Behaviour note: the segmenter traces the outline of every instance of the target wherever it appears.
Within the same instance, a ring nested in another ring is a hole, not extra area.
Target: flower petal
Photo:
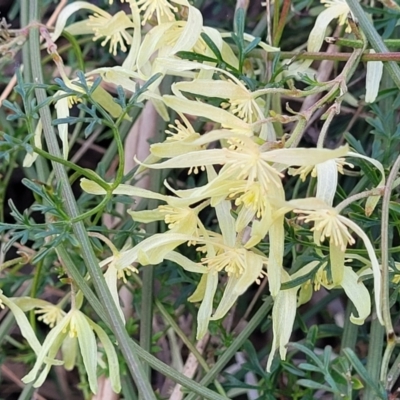
[[[221,300],[216,311],[210,319],[213,320],[217,320],[223,318],[232,307],[237,300],[239,296],[243,294],[259,277],[263,267],[263,259],[258,255],[250,251],[246,251],[246,265],[247,267],[243,274],[238,278],[231,276],[229,278]]]
[[[374,288],[375,304],[378,321],[379,320],[383,326],[384,324],[382,315],[381,302],[381,278],[380,265],[377,259],[375,251],[368,237],[360,227],[352,221],[346,218],[345,224],[357,234],[363,241],[368,253],[371,263],[372,270],[374,279]]]
[[[103,346],[107,356],[107,361],[109,374],[112,388],[115,393],[119,393],[121,391],[120,372],[119,363],[115,348],[105,331],[97,324],[92,321],[88,318],[88,322],[93,330],[94,330],[100,341]]]
[[[341,284],[346,294],[355,306],[358,313],[358,317],[355,317],[352,313],[350,317],[351,322],[357,325],[362,325],[371,312],[371,304],[370,295],[368,290],[363,283],[359,281],[359,276],[349,267],[345,267],[343,280]]]
[[[267,370],[269,373],[272,362],[275,355],[275,351],[279,349],[281,359],[284,360],[287,352],[286,346],[289,342],[292,331],[295,318],[297,305],[296,306],[298,288],[291,288],[293,289],[283,290],[278,293],[275,299],[272,312],[273,330],[273,341],[267,363]],[[283,279],[285,281],[289,280],[288,274],[284,272]]]
[[[0,302],[7,306],[13,314],[22,335],[26,339],[30,346],[34,351],[37,356],[42,351],[42,347],[33,330],[27,318],[22,310],[12,301],[0,293]]]
[[[206,286],[203,300],[200,306],[198,311],[197,320],[198,324],[197,329],[196,339],[199,340],[207,333],[209,321],[212,313],[213,302],[218,283],[218,273],[209,273],[203,275],[202,279],[206,280]]]
[[[371,61],[367,62],[366,73],[366,88],[365,103],[373,103],[378,95],[379,89],[380,84],[383,72],[383,63],[380,61]],[[372,48],[369,53],[376,53]]]
[[[83,361],[88,378],[89,387],[95,395],[97,391],[97,345],[94,333],[86,317],[82,312],[78,310],[74,310],[71,320],[72,324],[73,322],[76,328],[80,352],[82,356]]]

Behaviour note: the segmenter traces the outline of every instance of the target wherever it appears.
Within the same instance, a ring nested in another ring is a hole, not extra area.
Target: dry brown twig
[[[0,96],[0,107],[1,107],[4,100],[7,99],[10,94],[15,86],[17,82],[17,77],[15,73],[14,75],[10,80],[6,87],[3,91]],[[60,2],[47,22],[46,25],[49,28],[53,26],[59,14],[66,4],[67,4],[68,0],[61,0]]]

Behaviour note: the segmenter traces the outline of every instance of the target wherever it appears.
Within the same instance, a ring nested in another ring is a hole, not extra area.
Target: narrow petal
[[[124,268],[137,261],[145,264],[157,264],[163,261],[165,255],[180,245],[188,241],[196,241],[198,238],[192,236],[176,233],[171,233],[167,232],[167,233],[156,234],[144,240],[133,248],[125,252],[121,252],[121,256],[115,264],[115,268]]]
[[[308,46],[307,48],[309,52],[318,52],[320,49],[325,39],[326,29],[332,20],[336,19],[345,13],[349,13],[349,7],[345,2],[341,2],[333,5],[321,12],[316,19],[315,24],[309,36],[308,41]]]
[[[376,311],[378,319],[383,326],[384,324],[382,315],[381,302],[381,278],[380,265],[377,259],[375,251],[368,237],[360,227],[352,221],[346,218],[344,223],[356,233],[363,241],[368,253],[371,263],[373,273],[374,281],[374,291]]]
[[[42,139],[41,141],[43,129],[41,119],[39,119],[35,129],[34,136],[34,144],[36,148],[42,149]],[[29,168],[36,160],[38,156],[38,154],[34,152],[32,153],[27,153],[23,161],[23,167]]]
[[[208,273],[208,269],[204,266],[198,263],[194,262],[188,258],[177,252],[173,251],[171,251],[164,256],[164,259],[172,261],[176,263],[181,266],[181,267],[187,271],[192,272],[203,274],[207,274]],[[200,301],[201,299],[199,300],[192,300],[195,301]],[[190,296],[193,297],[194,295]]]
[[[203,300],[198,311],[197,320],[198,324],[197,329],[196,339],[199,340],[207,333],[209,321],[212,313],[213,303],[214,298],[218,283],[218,273],[209,273],[202,276],[206,278],[206,287]]]
[[[151,222],[164,220],[165,216],[165,214],[160,212],[159,210],[155,209],[156,210],[151,210],[135,211],[129,210],[127,211],[134,221],[144,223],[151,223]]]
[[[332,159],[316,165],[317,173],[317,188],[316,197],[321,199],[331,206],[333,205],[333,200],[337,190],[338,174],[336,162],[334,159]]]
[[[352,302],[356,308],[359,317],[355,317],[352,313],[350,317],[351,322],[357,325],[362,325],[371,312],[371,303],[369,291],[361,281],[359,281],[359,276],[349,267],[345,267],[343,280],[341,284],[346,294]]]
[[[280,291],[281,281],[281,276],[283,269],[282,265],[284,252],[284,225],[283,227],[284,220],[283,216],[275,219],[269,231],[269,237],[270,249],[268,257],[267,271],[269,284],[269,289],[272,297],[276,297]]]
[[[199,282],[195,290],[189,298],[188,296],[188,301],[191,302],[199,302],[203,300],[205,295],[207,284],[208,277],[207,274],[203,274],[201,277]],[[170,254],[172,253],[168,253],[168,255]]]
[[[311,148],[307,149],[303,148],[288,148],[269,151],[262,154],[262,158],[267,161],[274,162],[291,166],[310,166],[319,164],[331,159],[339,158],[348,155],[349,151],[349,147],[346,145],[333,150],[327,149]]]
[[[204,117],[216,122],[219,122],[224,127],[242,131],[245,134],[252,135],[252,130],[251,126],[239,118],[224,110],[202,102],[184,99],[169,95],[165,95],[163,98],[166,105],[176,111],[191,115]]]
[[[330,253],[331,272],[333,285],[342,285],[344,277],[344,269],[345,253],[340,246],[335,245],[331,239],[330,244],[330,250],[329,255]]]
[[[74,310],[73,315],[71,319],[71,323],[75,322],[74,323],[76,328],[79,346],[85,368],[88,378],[89,385],[92,393],[96,394],[97,390],[97,345],[94,333],[84,314],[78,310]]]
[[[107,269],[107,270],[104,274],[104,278],[109,289],[111,295],[122,320],[125,325],[125,317],[122,311],[118,292],[118,285],[117,274],[118,270],[112,265],[110,265]]]
[[[68,371],[71,371],[75,366],[78,348],[78,342],[76,337],[71,337],[67,334],[62,343],[62,344],[61,348],[63,357],[64,365],[63,363],[64,368]]]
[[[287,352],[286,346],[289,342],[292,331],[295,318],[297,305],[296,304],[297,300],[296,300],[298,288],[294,288],[280,291],[276,296],[272,312],[273,334],[273,341],[267,363],[267,370],[269,373],[276,350],[279,349],[281,359],[284,360]],[[285,280],[288,280],[288,277],[284,277]]]
[[[57,126],[62,145],[63,158],[68,159],[69,148],[68,133],[68,123],[58,124]],[[55,106],[57,117],[59,119],[66,118],[70,116],[69,110],[68,97],[63,97],[56,101]]]
[[[371,61],[367,62],[366,73],[366,89],[365,102],[369,103],[373,103],[378,95],[379,89],[380,84],[383,72],[383,63],[379,61]],[[376,53],[372,48],[369,53]]]
[[[63,333],[68,325],[70,320],[71,314],[67,314],[67,316],[49,332],[44,341],[40,350],[37,354],[36,360],[34,365],[31,371],[24,377],[22,379],[23,383],[28,383],[34,381],[46,358],[51,348],[56,341],[58,337],[64,336],[68,333]]]
[[[225,200],[219,203],[215,208],[219,225],[223,238],[224,242],[227,246],[232,247],[235,245],[236,237],[235,224],[235,220],[231,214],[231,201]]]
[[[246,253],[246,263],[247,267],[244,273],[239,278],[229,277],[223,296],[219,304],[217,309],[211,319],[212,320],[217,320],[223,318],[232,307],[237,300],[239,296],[243,294],[259,277],[263,267],[263,261],[261,257],[248,250]]]
[[[93,330],[94,330],[104,348],[105,353],[106,352],[108,368],[112,388],[115,393],[119,393],[121,391],[120,372],[119,363],[115,348],[105,331],[98,325],[89,319],[88,318],[88,322]]]
[[[172,49],[170,55],[177,53],[179,51],[190,51],[199,39],[202,28],[203,20],[201,12],[196,8],[192,6],[189,6],[188,20],[185,24],[182,32]]]
[[[56,41],[60,36],[65,27],[67,21],[70,16],[74,13],[82,9],[87,9],[97,13],[108,18],[109,14],[100,8],[88,2],[82,1],[76,1],[63,8],[59,15],[55,26],[54,31],[51,36],[53,41]]]
[[[0,294],[0,302],[7,306],[13,314],[22,335],[26,340],[37,356],[42,351],[42,347],[33,330],[27,318],[24,313],[20,308],[4,295]]]

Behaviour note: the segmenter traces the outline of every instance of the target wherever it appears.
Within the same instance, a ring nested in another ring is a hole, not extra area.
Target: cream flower
[[[362,325],[371,312],[371,301],[369,291],[361,281],[359,275],[349,267],[344,267],[343,279],[340,285],[333,284],[327,281],[326,263],[319,267],[320,261],[312,261],[291,276],[286,271],[282,270],[282,281],[288,283],[297,279],[311,275],[312,278],[305,283],[279,292],[275,300],[272,313],[273,327],[273,342],[267,364],[267,371],[269,371],[277,348],[279,352],[281,360],[285,360],[287,349],[286,347],[290,339],[296,314],[296,308],[310,300],[312,293],[311,279],[312,280],[316,291],[322,286],[329,290],[334,288],[341,287],[352,302],[357,310],[358,316],[351,314],[350,319],[353,324]],[[297,296],[300,289],[299,297]]]
[[[97,388],[97,346],[94,331],[102,344],[107,356],[110,374],[110,378],[112,387],[115,392],[119,392],[121,388],[119,372],[119,365],[116,353],[113,345],[104,330],[87,317],[78,309],[72,308],[51,330],[44,341],[42,346],[37,355],[36,361],[32,369],[22,380],[25,383],[34,382],[34,387],[38,387],[42,385],[46,378],[50,370],[52,365],[62,365],[63,361],[54,359],[66,339],[70,342],[68,348],[64,348],[65,366],[70,369],[74,366],[76,357],[76,341],[79,345],[80,351],[88,378],[89,385],[92,392],[96,394]],[[41,369],[44,363],[44,367],[41,371]]]
[[[74,13],[82,9],[86,9],[91,11],[95,14],[89,16],[88,20],[82,21],[71,25],[66,30],[74,35],[85,34],[93,34],[93,41],[102,39],[101,45],[104,46],[109,42],[109,51],[116,56],[118,48],[125,52],[127,51],[127,45],[132,44],[132,37],[128,30],[135,28],[135,25],[122,9],[117,14],[113,15],[90,3],[85,1],[75,1],[64,8],[61,12],[57,20],[54,31],[52,35],[52,40],[56,41],[63,31],[69,17]],[[132,12],[136,11],[133,8]]]
[[[367,250],[369,258],[371,262],[374,280],[375,301],[378,319],[382,322],[380,293],[381,289],[381,283],[380,266],[373,247],[368,237],[362,229],[355,223],[349,219],[339,214],[338,210],[330,206],[320,199],[314,198],[308,198],[306,199],[292,200],[286,203],[290,207],[298,214],[306,214],[298,218],[308,222],[313,222],[314,226],[310,229],[314,232],[314,243],[319,246],[327,238],[329,238],[331,273],[333,285],[343,285],[345,269],[344,265],[346,249],[350,245],[354,244],[355,240],[350,233],[349,229],[356,233],[362,240]]]

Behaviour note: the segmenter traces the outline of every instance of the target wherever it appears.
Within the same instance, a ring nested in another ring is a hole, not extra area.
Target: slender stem
[[[291,0],[283,0],[283,3],[278,24],[275,27],[275,17],[274,20],[274,31],[273,46],[278,47],[283,33],[283,32],[290,9],[291,4]],[[276,6],[279,10],[278,4],[280,3],[276,3],[275,8]]]
[[[337,113],[337,109],[338,105],[334,104],[328,111],[328,115],[321,129],[318,139],[317,144],[317,148],[323,148],[325,139],[326,136],[330,125],[334,117]]]
[[[340,46],[350,47],[353,48],[362,48],[363,44],[362,40],[358,40],[343,38],[329,37],[325,39],[328,43],[333,44]],[[388,39],[383,41],[385,45],[389,48],[400,48],[400,39]]]
[[[381,255],[382,287],[381,291],[382,309],[382,314],[386,332],[387,344],[382,362],[381,377],[382,382],[388,384],[391,382],[387,382],[387,372],[389,368],[389,364],[392,353],[395,347],[396,341],[395,333],[393,328],[390,310],[389,264],[389,240],[388,236],[389,226],[389,210],[392,187],[400,168],[400,156],[398,156],[392,168],[386,183],[386,186],[384,192],[382,206],[381,229]]]
[[[368,358],[366,368],[370,378],[373,382],[378,382],[379,378],[382,360],[382,355],[384,332],[384,327],[382,326],[377,318],[375,311],[372,316],[371,329],[369,337],[368,354]],[[374,390],[371,386],[367,385],[365,392],[365,400],[376,400],[376,394]]]
[[[339,213],[344,210],[347,206],[356,201],[367,197],[374,196],[378,196],[382,195],[382,188],[374,188],[376,189],[369,190],[359,193],[358,193],[347,198],[340,203],[335,207],[336,209]]]
[[[79,222],[73,224],[74,233],[82,246],[82,256],[93,281],[97,293],[102,303],[109,322],[116,337],[129,369],[141,394],[147,399],[151,400],[156,398],[149,382],[146,378],[139,360],[136,353],[132,352],[129,343],[129,338],[112,297],[102,274],[83,223]],[[78,208],[71,188],[68,181],[68,176],[61,164],[53,162],[53,166],[57,180],[62,183],[61,187],[65,201],[66,210],[70,217],[74,218],[79,215]],[[39,39],[39,28],[35,25],[30,32],[31,64],[32,68],[33,82],[40,84],[44,83],[42,72]],[[45,106],[40,109],[40,113],[43,125],[44,136],[50,153],[54,156],[61,158],[61,154],[55,133],[52,126],[52,120],[49,107]],[[30,14],[30,21],[38,21],[38,0],[32,0],[30,3],[31,7]],[[43,103],[46,99],[46,92],[42,89],[36,89],[35,91],[38,103]]]
[[[322,52],[310,52],[288,51],[283,51],[279,53],[279,58],[282,59],[308,60],[321,61],[327,60],[338,61],[348,61],[353,53],[347,52],[334,52],[330,53]],[[392,63],[397,66],[396,62],[400,62],[400,52],[381,52],[377,51],[376,53],[368,53],[362,54],[361,59],[362,62],[377,61],[387,62],[385,65]],[[259,58],[264,59],[266,56],[263,50],[255,49],[248,53],[249,57]],[[276,57],[275,53],[267,53],[267,57],[270,61]],[[234,46],[233,49],[235,51]]]
[[[358,325],[353,324],[350,320],[350,316],[356,311],[354,304],[348,299],[346,310],[344,326],[343,332],[341,340],[341,353],[344,348],[349,348],[354,350],[357,341],[358,329]]]
[[[399,353],[388,373],[387,378],[387,387],[390,392],[398,379],[400,375],[400,355]]]
[[[97,175],[92,172],[73,163],[65,159],[60,156],[57,156],[51,153],[45,151],[34,146],[32,146],[34,151],[41,156],[49,160],[62,165],[73,170],[77,172],[81,175],[95,182],[108,192],[108,191],[112,191],[109,185],[105,183],[102,179],[99,179]]]
[[[382,300],[382,313],[387,335],[389,340],[389,336],[394,335],[393,327],[390,313],[389,294],[389,250],[388,252],[389,244],[388,232],[389,230],[389,212],[390,200],[393,183],[397,176],[400,166],[400,156],[398,156],[392,168],[387,180],[383,195],[381,225],[381,254],[382,276],[382,290],[381,294]]]

